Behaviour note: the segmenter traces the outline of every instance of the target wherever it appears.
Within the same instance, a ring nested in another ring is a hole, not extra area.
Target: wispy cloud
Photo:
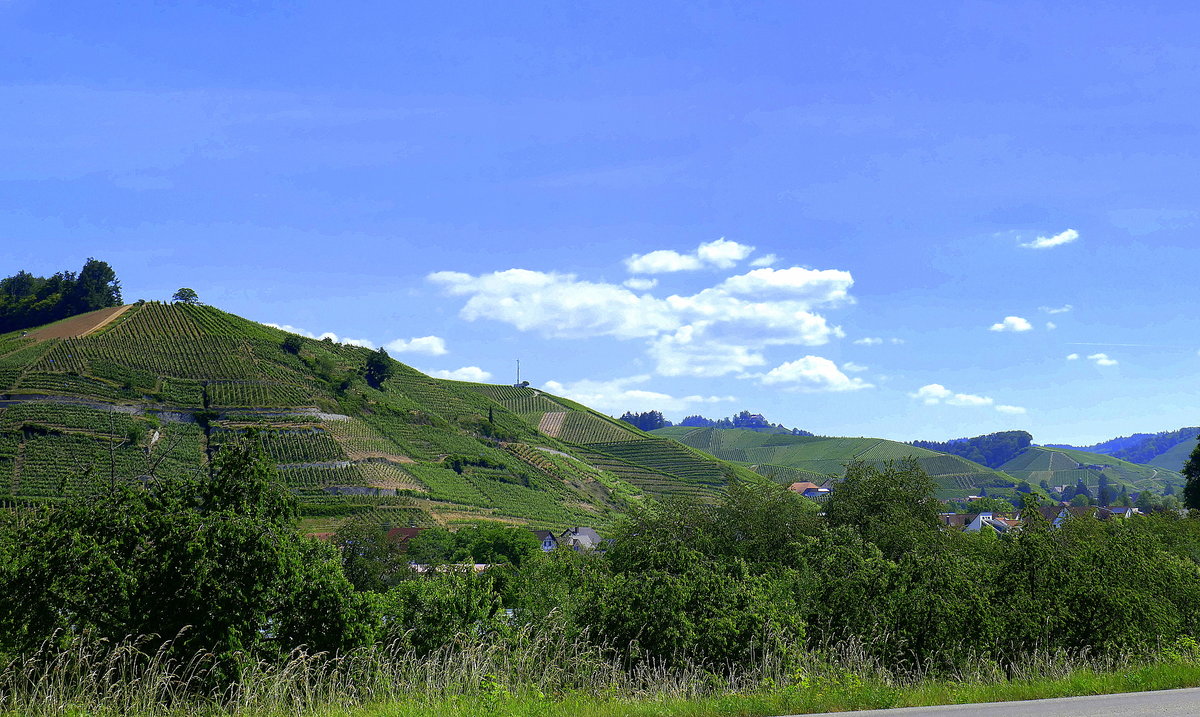
[[[1088,359],[1093,361],[1097,366],[1113,366],[1118,365],[1118,361],[1109,357],[1106,353],[1095,353],[1087,357]]]
[[[1039,307],[1039,310],[1044,313],[1051,314],[1060,314],[1067,313],[1073,310],[1074,307],[1070,304],[1059,307],[1053,307],[1045,306]]]
[[[264,322],[264,325],[313,339],[322,340],[328,339],[335,343],[337,343],[374,349],[375,345],[372,341],[365,339],[358,339],[347,337],[340,337],[336,334],[332,332],[325,332],[317,334],[298,327],[285,324],[280,324]]]
[[[1031,242],[1023,243],[1019,246],[1026,248],[1033,249],[1046,249],[1061,246],[1076,241],[1080,235],[1075,229],[1068,229],[1051,237],[1039,236]]]

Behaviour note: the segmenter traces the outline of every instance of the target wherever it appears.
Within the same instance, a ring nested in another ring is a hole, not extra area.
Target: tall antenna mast
[[[520,371],[520,361],[518,358],[516,361],[516,383],[518,386],[521,382]]]

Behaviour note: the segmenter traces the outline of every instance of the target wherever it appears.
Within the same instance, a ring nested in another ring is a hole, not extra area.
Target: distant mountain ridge
[[[1079,447],[1062,444],[1049,444],[1045,447],[1067,449],[1107,455],[1134,463],[1147,464],[1175,471],[1181,470],[1200,435],[1200,427],[1185,427],[1176,430],[1153,433],[1140,433],[1111,439],[1091,446]]]

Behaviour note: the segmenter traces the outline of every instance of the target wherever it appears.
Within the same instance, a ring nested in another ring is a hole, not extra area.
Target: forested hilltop
[[[0,334],[38,326],[97,309],[120,306],[122,302],[120,283],[113,269],[105,262],[90,257],[78,274],[70,271],[59,272],[49,277],[35,276],[23,270],[0,280]]]

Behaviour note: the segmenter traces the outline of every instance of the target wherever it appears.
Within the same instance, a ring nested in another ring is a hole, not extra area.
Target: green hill
[[[438,380],[392,360],[392,375],[375,388],[364,379],[369,349],[298,337],[206,306],[150,302],[76,316],[43,328],[0,336],[0,504],[71,498],[99,488],[110,476],[171,475],[202,469],[211,451],[249,429],[258,429],[283,478],[301,497],[309,530],[328,529],[347,515],[366,512],[382,521],[398,524],[450,524],[488,519],[538,526],[604,525],[633,502],[674,493],[712,494],[736,476],[758,479],[752,472],[636,429],[578,404],[532,389]]]
[[[1003,470],[1014,477],[1036,484],[1046,483],[1051,486],[1074,485],[1081,480],[1094,492],[1098,488],[1101,474],[1105,474],[1116,491],[1125,485],[1131,493],[1146,490],[1161,493],[1171,490],[1177,493],[1182,487],[1184,478],[1176,471],[1156,466],[1133,463],[1108,455],[1073,449],[1034,446],[1029,448],[1002,466]]]
[[[1014,492],[1016,482],[1008,476],[961,457],[897,442],[873,438],[840,438],[765,434],[735,429],[672,427],[652,431],[654,435],[673,439],[724,460],[745,465],[764,476],[783,483],[805,480],[820,483],[843,475],[846,463],[854,460],[877,464],[908,457],[915,458],[938,485],[938,497],[945,499],[961,499],[986,489],[989,495],[1004,496]]]

